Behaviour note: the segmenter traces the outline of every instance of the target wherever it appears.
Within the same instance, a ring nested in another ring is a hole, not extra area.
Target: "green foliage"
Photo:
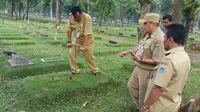
[[[159,10],[162,15],[170,14],[172,6],[172,0],[159,0],[159,3],[158,3],[160,7],[160,9]]]
[[[192,13],[193,18],[195,15],[194,16],[195,12],[195,11],[200,10],[198,9],[200,6],[200,1],[196,0],[194,0],[194,2],[191,0],[184,0],[183,3],[183,15],[186,16],[189,14],[187,13]]]

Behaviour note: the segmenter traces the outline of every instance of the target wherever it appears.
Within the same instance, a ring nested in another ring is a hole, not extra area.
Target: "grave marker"
[[[40,36],[47,37],[49,36],[46,34],[40,34]]]
[[[123,33],[119,33],[120,36],[123,36]]]
[[[58,57],[54,58],[45,58],[39,59],[43,62],[54,62],[57,61],[55,62],[60,61],[66,60],[65,59],[61,57]]]
[[[26,57],[22,55],[18,55],[12,54],[12,58],[8,60],[9,65],[12,66],[21,66],[32,65],[33,63]]]
[[[4,48],[3,51],[4,49],[4,53],[8,55],[17,54],[14,50],[9,50]]]
[[[117,42],[110,40],[109,39],[109,43],[112,44],[117,44]]]

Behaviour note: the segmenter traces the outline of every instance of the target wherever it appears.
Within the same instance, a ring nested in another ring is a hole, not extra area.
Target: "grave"
[[[40,34],[40,36],[47,37],[49,36],[46,34]]]
[[[104,31],[102,30],[99,31],[102,33],[104,33]]]
[[[12,66],[21,66],[32,65],[33,63],[26,57],[22,55],[20,55],[12,54],[11,60],[10,58],[8,61],[9,65]]]
[[[131,37],[136,37],[136,35],[135,34],[131,34]]]
[[[5,48],[3,49],[5,54],[10,56],[10,55],[14,54],[18,54],[13,50],[9,50]]]
[[[109,39],[109,44],[117,44],[117,42],[110,40]]]
[[[45,58],[39,59],[43,62],[50,62],[61,61],[65,60],[65,59],[61,57],[57,57],[55,58]]]
[[[119,33],[120,36],[124,35],[122,34],[124,33]]]
[[[189,38],[190,41],[194,41],[196,39],[192,38]]]

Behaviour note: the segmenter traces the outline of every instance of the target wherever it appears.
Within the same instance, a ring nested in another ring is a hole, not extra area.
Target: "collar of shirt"
[[[165,56],[166,55],[179,51],[184,51],[184,47],[175,47],[177,48],[173,48],[165,52]]]
[[[159,26],[158,29],[149,36],[154,37],[155,37],[156,34],[160,32],[160,31],[161,30]]]
[[[145,40],[151,38],[155,37],[156,34],[159,33],[160,29],[161,31],[160,26],[156,31],[149,35],[149,34],[146,35]]]

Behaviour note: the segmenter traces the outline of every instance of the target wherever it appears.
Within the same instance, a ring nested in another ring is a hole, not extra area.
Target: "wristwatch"
[[[142,107],[144,110],[147,110],[151,107],[148,107],[143,104]]]
[[[140,62],[142,65],[143,61],[143,58],[140,58]]]

